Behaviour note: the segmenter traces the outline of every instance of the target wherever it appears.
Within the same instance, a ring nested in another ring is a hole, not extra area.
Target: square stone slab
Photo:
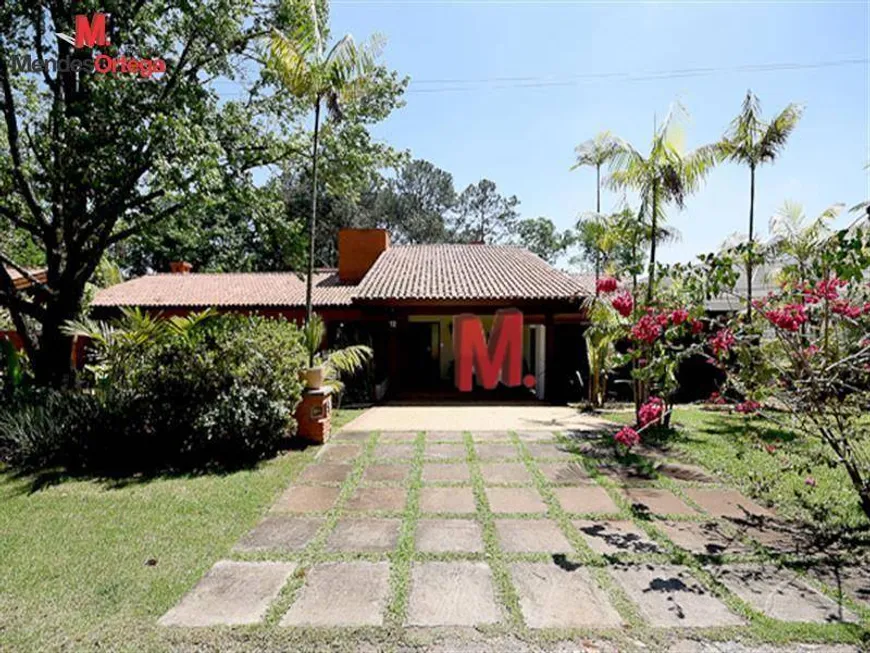
[[[413,459],[415,454],[415,446],[411,444],[379,444],[375,447],[374,458],[378,460],[388,459],[405,461],[409,461]]]
[[[660,549],[641,528],[630,521],[597,521],[579,520],[572,522],[593,551],[603,554],[614,554],[623,553],[642,554],[659,553]]]
[[[718,522],[670,522],[665,521],[655,523],[674,544],[695,554],[713,555],[740,554],[749,553],[751,549],[738,540],[735,536],[728,534]]]
[[[352,469],[352,466],[347,464],[327,463],[317,463],[308,466],[299,476],[298,482],[303,483],[326,483],[341,484],[345,479]]]
[[[445,460],[452,459],[465,460],[467,456],[467,452],[466,447],[462,444],[442,443],[426,444],[424,451],[424,458],[427,460]]]
[[[726,606],[706,589],[688,572],[687,568],[669,565],[634,565],[622,567],[610,567],[609,572],[623,588],[632,602],[636,603],[642,616],[654,627],[710,627],[739,625],[744,623],[742,619],[728,610]]]
[[[588,473],[583,465],[577,462],[564,462],[562,463],[539,463],[538,468],[548,481],[554,484],[569,485],[580,485],[592,483]]]
[[[693,465],[678,463],[663,463],[654,469],[660,475],[674,480],[681,481],[701,483],[713,483],[717,482],[715,478],[708,473],[703,468]]]
[[[509,442],[511,438],[510,434],[506,431],[480,431],[478,432],[473,432],[472,437],[475,444],[486,442]]]
[[[476,505],[472,489],[467,487],[457,487],[439,488],[425,487],[420,490],[420,510],[425,513],[458,513],[469,514],[476,512]]]
[[[426,463],[423,468],[422,477],[423,483],[450,482],[470,482],[470,471],[467,463]]]
[[[496,519],[494,523],[501,548],[506,552],[519,553],[573,553],[573,548],[554,521],[542,519]]]
[[[357,489],[356,493],[349,499],[345,507],[349,511],[387,511],[398,512],[404,510],[406,499],[406,488],[391,488],[365,487]]]
[[[498,460],[506,459],[508,460],[520,458],[520,452],[513,444],[505,443],[501,444],[497,443],[485,443],[475,445],[477,455],[480,460]]]
[[[485,492],[492,512],[504,514],[529,513],[545,513],[548,508],[536,490],[532,488],[487,488]]]
[[[379,626],[383,624],[383,613],[389,597],[389,562],[341,562],[316,565],[306,575],[305,582],[296,599],[280,623],[283,626]]]
[[[426,443],[438,441],[463,443],[466,435],[461,431],[431,431],[425,433]]]
[[[339,494],[339,489],[334,487],[306,486],[290,486],[279,498],[271,510],[278,512],[293,512],[297,513],[320,512],[326,511],[332,508]]]
[[[510,565],[510,572],[520,598],[520,605],[526,624],[531,628],[565,628],[616,627],[623,621],[584,567],[567,570],[552,563],[515,563]]]
[[[521,441],[529,443],[530,442],[545,442],[555,440],[557,436],[554,432],[546,431],[517,431],[516,435]]]
[[[353,460],[362,452],[362,446],[358,444],[327,444],[316,460],[322,463],[345,463]]]
[[[597,486],[586,486],[584,487],[557,487],[552,490],[563,509],[567,512],[576,514],[593,513],[618,513],[619,509],[604,489]]]
[[[367,483],[379,483],[383,482],[398,483],[404,483],[408,478],[410,467],[406,465],[378,464],[368,465],[363,474],[363,481]]]
[[[413,431],[394,431],[392,432],[382,432],[379,436],[378,443],[396,443],[413,444],[418,436],[417,432]]]
[[[341,431],[331,436],[331,441],[338,442],[365,442],[371,437],[371,433],[362,431]]]
[[[253,529],[241,538],[235,547],[237,551],[248,552],[273,550],[280,551],[301,551],[315,536],[325,520],[321,518],[303,518],[286,515],[272,515],[266,517]]]
[[[481,473],[486,484],[520,483],[532,483],[532,478],[524,463],[490,463],[480,465]]]
[[[388,552],[395,548],[398,538],[401,523],[400,519],[341,519],[327,540],[327,549],[331,552]]]
[[[693,515],[697,513],[670,491],[652,488],[628,488],[623,491],[634,509],[653,514]]]
[[[857,622],[858,618],[855,614],[802,582],[796,574],[787,570],[755,565],[738,565],[724,567],[708,568],[715,577],[739,597],[767,616],[781,621],[822,623],[845,622]]]
[[[467,519],[422,519],[417,523],[416,538],[416,547],[418,551],[429,553],[447,553],[462,552],[475,553],[484,551],[481,526],[475,521]]]
[[[297,567],[296,563],[220,561],[212,567],[192,590],[174,607],[161,617],[158,623],[165,626],[203,627],[207,626],[256,624],[262,621],[272,601],[277,597],[287,580]]]
[[[536,459],[541,460],[577,460],[577,456],[569,451],[565,450],[561,443],[547,443],[533,442],[525,445],[530,455]]]
[[[689,498],[710,514],[717,517],[725,517],[741,519],[756,516],[768,517],[774,515],[771,511],[761,506],[734,490],[687,488],[683,491]]]
[[[413,626],[472,626],[496,623],[501,617],[495,598],[491,571],[488,565],[482,562],[430,562],[414,564],[411,571],[411,586],[408,607],[407,624]]]

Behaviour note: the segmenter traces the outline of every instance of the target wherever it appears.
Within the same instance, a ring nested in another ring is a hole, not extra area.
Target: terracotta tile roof
[[[17,270],[9,267],[5,267],[5,271],[9,274],[15,287],[20,289],[28,287],[32,285],[31,281]],[[42,268],[25,268],[31,275],[39,281],[44,283],[46,279],[46,270]]]
[[[584,281],[556,269],[524,248],[513,246],[501,246],[477,244],[446,244],[442,245],[415,245],[393,246],[380,256],[358,287],[355,294],[356,300],[442,300],[557,299],[568,299],[579,295],[588,295],[590,290]]]
[[[267,273],[157,274],[144,276],[101,290],[96,294],[92,305],[98,307],[140,306],[145,307],[204,307],[213,306],[236,307],[300,307],[305,305],[306,286],[304,278],[292,272],[280,273]],[[323,270],[315,273],[313,294],[314,304],[318,306],[338,306],[351,304],[355,286],[340,284],[336,270]]]

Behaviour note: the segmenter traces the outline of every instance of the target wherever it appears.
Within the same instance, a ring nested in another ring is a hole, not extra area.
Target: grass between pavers
[[[249,470],[223,474],[132,479],[124,483],[95,480],[68,480],[34,490],[33,479],[0,474],[0,650],[18,651],[68,649],[141,650],[166,648],[163,631],[155,621],[179,600],[218,559],[225,558],[236,541],[259,520],[278,495],[313,457],[313,449],[302,452],[289,452]]]
[[[663,554],[623,554],[601,556],[590,549],[571,521],[582,516],[603,521],[604,515],[573,515],[563,511],[551,489],[560,486],[549,482],[537,466],[542,460],[533,458],[522,441],[512,432],[509,440],[518,448],[516,458],[529,469],[534,487],[547,505],[547,514],[494,515],[490,509],[479,465],[497,461],[480,460],[470,434],[463,435],[471,477],[470,484],[476,501],[477,513],[442,515],[450,518],[475,519],[482,525],[485,552],[430,554],[415,551],[414,543],[425,454],[425,437],[417,433],[412,461],[394,461],[412,468],[406,484],[410,495],[403,512],[345,514],[344,505],[360,485],[365,468],[375,462],[374,453],[381,436],[370,433],[341,488],[336,505],[324,515],[327,521],[307,549],[296,554],[226,554],[235,541],[269,505],[265,501],[231,540],[229,536],[221,549],[204,554],[195,567],[166,599],[162,607],[136,622],[117,623],[121,632],[112,640],[101,639],[104,648],[156,649],[179,648],[245,649],[282,647],[297,650],[323,649],[354,650],[368,643],[379,649],[390,650],[431,637],[402,627],[407,613],[411,567],[416,561],[486,561],[492,570],[496,597],[507,615],[504,623],[477,629],[488,637],[510,636],[539,643],[586,637],[624,641],[627,636],[644,642],[653,650],[663,650],[684,633],[678,630],[656,629],[645,625],[634,603],[608,573],[608,566],[615,562],[675,563],[688,567],[694,576],[733,610],[750,620],[747,627],[706,629],[700,633],[713,640],[740,639],[750,642],[858,642],[866,632],[860,626],[784,624],[767,619],[750,609],[703,570],[704,556],[695,556],[675,547],[656,526],[658,520],[634,513],[615,481],[596,472],[597,461],[578,456],[596,484],[606,489],[619,507],[619,513],[606,519],[630,519],[664,547]],[[557,524],[576,551],[569,563],[584,565],[628,624],[627,630],[570,629],[530,630],[525,627],[508,565],[514,562],[553,562],[552,554],[503,552],[494,527],[496,518],[523,519],[549,519]],[[196,582],[209,566],[219,558],[294,560],[301,564],[269,611],[266,625],[254,627],[180,630],[155,627],[156,618]],[[328,628],[284,628],[277,625],[302,587],[307,569],[316,563],[351,560],[389,561],[391,565],[390,590],[383,628],[338,629]],[[349,516],[362,518],[386,515],[402,520],[397,548],[389,553],[333,553],[325,550],[326,540],[340,518]],[[310,458],[310,454],[294,454],[307,457],[284,475],[270,497],[274,497]],[[648,486],[679,490],[665,479],[657,479]],[[509,483],[505,487],[531,487],[527,484]],[[5,634],[0,629],[0,649]],[[442,485],[426,483],[427,488]],[[708,519],[702,515],[692,520]]]

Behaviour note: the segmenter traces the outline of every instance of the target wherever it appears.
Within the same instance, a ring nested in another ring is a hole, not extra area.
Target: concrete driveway
[[[546,431],[596,431],[612,424],[598,417],[582,414],[566,406],[529,405],[479,406],[379,406],[370,409],[344,427],[345,431]]]

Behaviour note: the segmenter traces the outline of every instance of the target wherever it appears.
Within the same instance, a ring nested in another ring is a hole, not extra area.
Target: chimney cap
[[[173,261],[169,263],[170,272],[174,274],[187,274],[191,272],[193,265],[186,261]]]

